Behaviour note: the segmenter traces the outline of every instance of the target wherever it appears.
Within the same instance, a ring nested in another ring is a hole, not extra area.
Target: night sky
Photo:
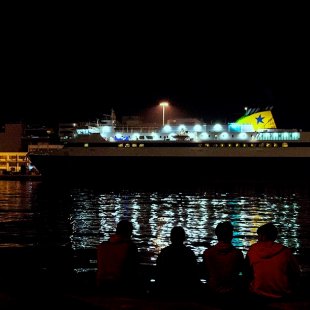
[[[291,12],[289,7],[286,11],[273,10],[254,15],[254,10],[247,14],[234,15],[218,11],[215,18],[211,10],[201,12],[198,8],[189,12],[185,6],[182,10],[170,10],[140,7],[138,11],[105,10],[98,12],[72,8],[47,14],[29,14],[25,17],[23,12],[12,12],[4,28],[2,50],[2,97],[0,123],[20,121],[52,123],[95,119],[114,109],[117,117],[136,114],[157,120],[161,117],[157,105],[163,98],[172,104],[167,117],[185,116],[202,118],[206,121],[234,121],[243,114],[245,106],[252,107],[272,106],[277,127],[288,128],[310,129],[309,114],[309,52],[306,19]]]

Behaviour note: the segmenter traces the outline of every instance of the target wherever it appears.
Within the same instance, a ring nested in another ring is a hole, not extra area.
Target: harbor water
[[[40,181],[0,181],[0,248],[2,252],[19,249],[52,249],[56,250],[69,249],[75,257],[75,262],[72,267],[76,273],[86,272],[96,268],[95,254],[96,246],[102,241],[108,239],[110,234],[115,231],[116,223],[121,219],[126,218],[132,221],[134,226],[133,237],[139,248],[143,264],[154,265],[161,249],[169,244],[169,236],[171,228],[176,225],[184,226],[187,236],[186,244],[191,246],[200,262],[202,252],[211,244],[216,242],[214,231],[216,225],[221,221],[230,220],[235,228],[233,244],[246,254],[249,246],[257,240],[256,229],[263,224],[272,220],[280,230],[278,240],[293,249],[305,274],[310,271],[310,201],[309,188],[300,186],[265,186],[252,184],[248,186],[208,186],[199,189],[164,191],[144,191],[120,189],[116,190],[107,189],[99,184],[90,186],[57,184]],[[46,256],[41,255],[38,262],[44,269]]]

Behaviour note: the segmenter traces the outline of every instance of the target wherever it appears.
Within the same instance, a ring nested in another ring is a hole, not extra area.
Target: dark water
[[[40,182],[0,181],[0,248],[8,248],[67,247],[78,253],[95,251],[96,245],[114,232],[116,224],[122,218],[129,218],[134,223],[134,238],[146,264],[154,264],[160,249],[167,245],[171,228],[176,225],[182,225],[187,233],[187,244],[192,246],[199,260],[207,244],[215,242],[214,229],[219,221],[231,220],[235,228],[233,243],[245,253],[250,245],[256,241],[256,228],[269,221],[274,221],[279,227],[279,241],[292,248],[299,260],[304,271],[310,271],[310,197],[308,188],[283,188],[268,186],[248,186],[212,187],[196,190],[166,192],[162,191],[145,191],[107,190],[102,186],[67,186]]]

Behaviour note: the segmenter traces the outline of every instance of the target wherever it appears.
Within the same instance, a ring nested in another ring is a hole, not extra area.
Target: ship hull
[[[42,174],[45,179],[59,179],[83,180],[89,182],[93,180],[108,184],[139,183],[143,184],[164,183],[169,184],[221,182],[266,182],[272,181],[308,183],[310,171],[309,167],[310,153],[310,148],[282,148],[260,149],[242,148],[238,149],[220,148],[214,148],[210,149],[189,147],[181,148],[122,148],[103,147],[101,148],[69,148],[50,154],[29,154],[30,160]]]

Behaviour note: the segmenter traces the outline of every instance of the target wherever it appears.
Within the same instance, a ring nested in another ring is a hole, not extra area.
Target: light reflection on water
[[[95,249],[97,244],[103,240],[107,240],[110,234],[114,232],[116,224],[122,218],[129,218],[134,224],[133,237],[143,255],[145,263],[154,263],[161,248],[169,244],[170,229],[177,224],[184,227],[188,236],[186,244],[191,245],[200,261],[202,253],[208,244],[214,244],[216,240],[214,234],[215,227],[220,221],[229,220],[233,223],[235,230],[233,244],[242,250],[245,254],[249,246],[256,241],[256,228],[269,221],[273,221],[279,226],[279,241],[292,248],[295,254],[309,257],[310,242],[308,238],[310,230],[310,215],[309,210],[310,200],[308,191],[290,190],[244,188],[232,189],[207,189],[203,191],[163,192],[131,192],[127,191],[107,192],[99,188],[66,188],[48,185],[38,182],[0,181],[0,246],[29,246],[70,245],[74,250],[89,249]]]
[[[95,193],[91,190],[85,191],[82,196],[80,190],[72,191],[73,209],[71,220],[73,231],[71,238],[72,246],[76,249],[86,247],[95,247],[98,242],[108,239],[109,235],[114,231],[116,223],[122,218],[129,218],[134,223],[134,238],[142,252],[154,262],[161,248],[168,245],[170,231],[173,226],[180,225],[184,227],[188,236],[187,243],[192,246],[198,257],[203,251],[207,243],[215,243],[214,228],[220,221],[231,220],[235,228],[233,243],[245,253],[250,245],[256,241],[256,228],[270,220],[281,225],[279,240],[293,249],[297,255],[300,251],[301,245],[301,220],[309,221],[308,217],[300,218],[302,206],[300,197],[295,194],[276,196],[267,196],[267,194],[249,194],[208,192],[188,193],[130,193],[126,192],[118,193]]]

